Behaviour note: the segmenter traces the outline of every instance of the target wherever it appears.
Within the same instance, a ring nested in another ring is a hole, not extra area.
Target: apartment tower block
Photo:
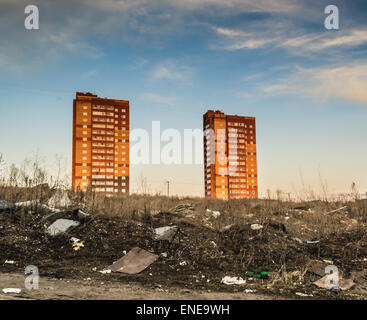
[[[120,193],[121,194],[129,194],[129,101],[101,98],[94,94],[76,92],[76,98],[73,102],[73,139],[72,170],[72,185],[74,190],[80,190],[85,191],[88,187],[95,192],[102,192],[108,194]]]
[[[205,192],[206,197],[216,198],[226,200],[237,198],[258,198],[256,136],[255,117],[251,117],[232,115],[227,115],[220,111],[209,110],[203,117],[204,139],[204,170]]]

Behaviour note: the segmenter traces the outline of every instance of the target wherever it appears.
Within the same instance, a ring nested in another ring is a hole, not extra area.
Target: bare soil
[[[154,288],[148,287],[134,283],[123,283],[112,281],[103,281],[92,279],[88,280],[64,279],[60,279],[44,277],[40,279],[38,290],[28,290],[24,288],[24,280],[25,276],[21,274],[0,273],[0,282],[2,287],[11,288],[22,288],[21,294],[5,294],[0,291],[0,300],[30,299],[43,300],[47,299],[56,300],[140,300],[238,300],[267,300],[274,299],[274,296],[270,296],[253,293],[237,292],[238,293],[218,292],[213,292],[209,290],[191,290],[172,287],[165,289],[158,287]],[[284,299],[281,297],[276,297],[278,299]]]

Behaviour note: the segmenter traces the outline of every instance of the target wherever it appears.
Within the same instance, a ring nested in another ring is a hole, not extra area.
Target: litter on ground
[[[299,292],[294,293],[299,296],[306,297],[311,297],[314,295],[310,294],[307,294]]]
[[[336,290],[348,290],[352,288],[355,284],[352,279],[344,279],[339,273],[339,276],[338,283],[329,283],[329,275],[326,275],[320,279],[314,282],[315,285],[323,289]]]
[[[59,219],[57,220],[47,228],[46,232],[50,235],[52,236],[56,236],[60,234],[65,233],[80,225],[80,222],[67,219]]]
[[[174,225],[172,226],[168,226],[157,228],[155,229],[155,233],[154,240],[159,241],[163,240],[172,241],[174,238],[178,230],[178,227]]]
[[[8,210],[12,208],[11,204],[10,204],[4,200],[0,200],[0,211],[3,211]]]
[[[227,285],[232,285],[234,284],[239,285],[247,283],[245,282],[247,281],[243,279],[240,277],[234,277],[226,276],[222,278],[221,282]]]
[[[2,289],[2,292],[6,294],[8,293],[12,293],[19,294],[21,291],[21,289],[17,288],[6,288]]]
[[[131,274],[136,274],[146,269],[150,265],[158,259],[158,255],[149,252],[141,248],[135,247],[125,255],[117,261],[108,268],[113,272],[121,272]]]
[[[73,237],[70,239],[72,243],[72,247],[74,251],[78,251],[80,248],[84,247],[84,241],[81,241],[80,239]]]
[[[18,202],[14,204],[16,207],[29,207],[39,205],[39,200],[29,200],[31,201],[19,202]]]
[[[263,228],[263,226],[259,224],[251,224],[251,229],[254,230],[259,230]]]
[[[99,273],[106,274],[110,274],[111,273],[111,269],[105,269],[98,272],[101,272]]]

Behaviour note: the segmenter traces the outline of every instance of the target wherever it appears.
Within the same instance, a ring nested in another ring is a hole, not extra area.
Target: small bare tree
[[[360,196],[358,188],[355,182],[352,182],[351,186],[351,190],[352,196],[354,199],[355,200],[359,200],[360,198]]]
[[[150,194],[149,193],[149,186],[147,181],[147,177],[145,176],[141,173],[138,180],[139,191],[144,195]]]

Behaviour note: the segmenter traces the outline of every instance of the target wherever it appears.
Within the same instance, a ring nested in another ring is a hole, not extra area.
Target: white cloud
[[[126,11],[144,7],[148,11],[154,8],[161,7],[175,8],[184,11],[196,10],[203,7],[209,6],[213,6],[221,8],[232,8],[237,11],[244,12],[291,12],[299,9],[299,4],[298,4],[291,0],[255,0],[257,1],[249,0],[182,0],[178,1],[166,0],[157,0],[153,1],[149,0],[106,0],[102,1],[98,0],[84,0],[85,4],[102,10],[113,11]]]
[[[145,93],[143,96],[144,99],[154,103],[155,104],[171,106],[172,107],[176,105],[177,101],[176,97],[172,96],[164,96],[154,93]]]
[[[217,34],[222,36],[227,40],[225,45],[221,47],[227,50],[251,49],[255,49],[267,47],[283,47],[293,51],[293,53],[316,52],[328,49],[350,47],[362,45],[367,43],[367,29],[361,29],[345,30],[337,32],[329,32],[313,33],[300,36],[293,34],[284,26],[279,25],[277,29],[273,30],[267,28],[265,33],[264,30],[258,30],[251,32],[246,32],[239,30],[217,27],[214,29]]]
[[[158,65],[152,70],[151,77],[152,80],[176,80],[186,82],[190,82],[192,78],[194,73],[194,69],[190,67],[186,66],[180,65],[172,61],[167,61]]]
[[[367,61],[364,61],[343,66],[324,67],[312,68],[308,69],[300,68],[292,75],[282,80],[275,84],[268,85],[262,88],[262,91],[270,95],[279,94],[285,94],[300,95],[310,97],[324,101],[330,99],[342,99],[363,104],[367,104]]]
[[[350,30],[338,32],[324,32],[319,34],[315,34],[307,35],[299,37],[292,38],[281,43],[280,45],[286,47],[297,47],[305,49],[311,51],[318,51],[327,49],[335,47],[349,47],[361,45],[367,43],[367,29],[357,29],[353,30]]]

